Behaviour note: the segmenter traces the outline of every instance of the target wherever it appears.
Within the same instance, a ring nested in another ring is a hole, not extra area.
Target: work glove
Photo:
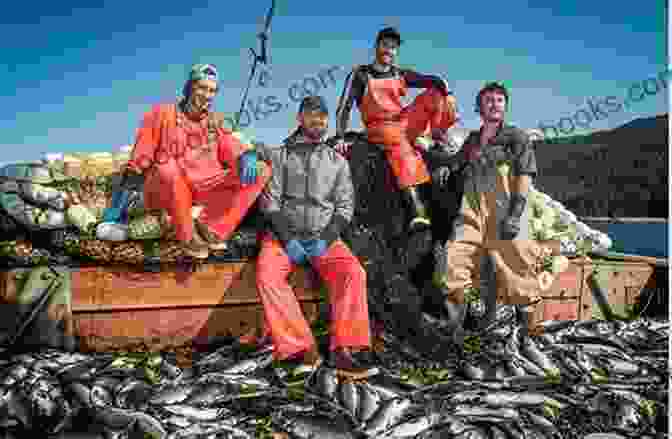
[[[306,252],[309,258],[313,258],[323,256],[327,252],[328,246],[326,240],[320,239],[313,239],[309,240],[305,240],[301,241],[302,245]]]
[[[520,221],[526,205],[527,200],[524,195],[517,193],[513,193],[511,196],[508,215],[501,224],[500,235],[502,240],[512,240],[516,238],[520,231]]]
[[[305,249],[299,240],[291,239],[285,243],[285,251],[293,264],[302,265],[308,262],[308,255]]]
[[[129,192],[125,190],[113,191],[111,203],[111,207],[104,210],[103,217],[103,222],[120,223],[122,219],[123,210],[127,207],[129,199]]]
[[[256,151],[250,150],[245,152],[240,156],[239,163],[239,168],[240,182],[244,186],[256,183],[257,173],[257,155]]]

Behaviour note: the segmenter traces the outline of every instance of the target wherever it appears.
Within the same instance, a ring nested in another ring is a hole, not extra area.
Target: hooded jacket
[[[325,239],[329,244],[338,238],[346,225],[351,221],[354,210],[354,192],[349,164],[339,153],[323,141],[315,144],[307,142],[299,129],[284,141],[282,146],[267,150],[272,166],[272,177],[260,197],[259,207],[275,237],[283,242],[293,239]]]

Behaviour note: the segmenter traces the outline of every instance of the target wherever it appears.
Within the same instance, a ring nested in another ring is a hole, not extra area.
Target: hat
[[[382,40],[387,39],[392,39],[397,41],[398,45],[402,45],[403,41],[398,30],[394,27],[387,27],[378,32],[376,39],[376,44],[379,44]]]
[[[328,114],[328,108],[326,103],[321,96],[306,96],[301,102],[299,108],[299,113],[310,111],[317,111]]]
[[[189,80],[193,81],[204,80],[211,80],[218,81],[218,72],[216,67],[212,64],[197,64],[192,67],[189,76]]]

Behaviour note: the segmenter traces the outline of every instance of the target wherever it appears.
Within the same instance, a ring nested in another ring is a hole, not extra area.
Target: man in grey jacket
[[[262,239],[257,268],[256,284],[263,304],[267,329],[273,343],[276,360],[289,365],[315,367],[321,362],[313,335],[287,279],[293,267],[309,263],[329,288],[331,310],[330,347],[332,364],[337,370],[350,376],[364,376],[368,370],[357,360],[358,352],[370,348],[370,330],[366,289],[366,274],[358,260],[339,236],[351,220],[354,212],[354,191],[348,162],[334,149],[325,143],[328,124],[328,111],[324,100],[318,96],[308,96],[301,102],[298,116],[299,128],[279,147],[268,151],[272,164],[272,177],[260,197],[260,209],[268,223],[268,231]]]

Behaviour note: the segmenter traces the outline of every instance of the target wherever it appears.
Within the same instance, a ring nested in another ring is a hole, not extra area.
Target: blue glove
[[[319,257],[324,255],[327,250],[327,242],[322,239],[314,239],[310,240],[306,240],[300,241],[307,254],[309,258]]]
[[[120,223],[122,218],[122,211],[127,207],[129,199],[129,192],[125,190],[121,191],[116,191],[112,193],[111,207],[104,210],[103,217],[104,222]]]
[[[285,245],[285,251],[291,260],[294,264],[301,265],[305,264],[308,260],[308,256],[305,250],[299,240],[294,239],[288,241]]]
[[[257,174],[257,155],[256,151],[246,151],[240,156],[239,163],[239,169],[240,181],[243,186],[252,184],[256,182]]]

